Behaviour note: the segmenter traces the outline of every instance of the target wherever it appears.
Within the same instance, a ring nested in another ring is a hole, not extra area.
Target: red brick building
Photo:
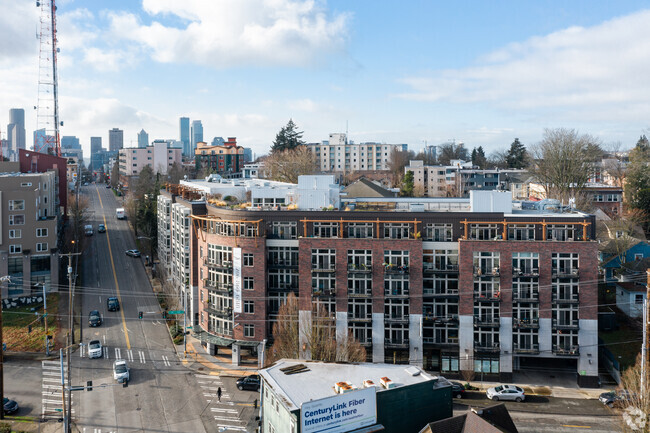
[[[55,155],[40,153],[23,149],[19,149],[20,172],[25,173],[32,173],[45,172],[50,169],[58,170],[58,190],[57,199],[58,205],[62,210],[61,218],[67,218],[67,158],[59,157]]]

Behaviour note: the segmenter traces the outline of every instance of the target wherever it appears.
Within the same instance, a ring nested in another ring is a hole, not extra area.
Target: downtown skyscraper
[[[179,123],[180,134],[179,138],[182,143],[182,149],[183,147],[182,154],[185,156],[191,156],[190,137],[190,119],[187,117],[181,117]]]
[[[17,155],[19,149],[26,149],[25,115],[24,109],[20,108],[14,108],[9,110],[9,123],[7,126],[7,134],[8,150],[10,154]]]
[[[203,128],[201,120],[193,120],[191,127],[191,145],[190,154],[193,155],[196,148],[198,142],[203,142]]]

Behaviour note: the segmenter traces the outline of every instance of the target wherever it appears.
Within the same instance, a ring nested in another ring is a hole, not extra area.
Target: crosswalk
[[[145,350],[135,349],[128,349],[124,348],[103,346],[102,348],[103,352],[101,358],[106,359],[124,359],[131,363],[147,364],[149,362],[160,362],[166,367],[172,367],[172,362],[170,359],[170,355],[160,355],[155,357],[149,352]],[[87,357],[87,346],[79,346],[78,354],[81,359]]]
[[[83,427],[82,429],[82,433],[102,433],[102,429],[100,428],[89,428]],[[115,431],[111,430],[106,430],[108,431],[104,431],[104,433],[116,433]]]
[[[205,375],[197,375],[197,380],[212,415],[219,427],[220,432],[236,431],[237,432],[245,432],[247,422],[239,419],[240,411],[232,400],[232,395],[227,391],[220,377]],[[220,387],[222,392],[219,400],[217,392]]]
[[[63,413],[62,380],[61,375],[62,371],[60,361],[42,360],[42,418],[54,419],[63,418]],[[72,399],[72,407],[71,411],[73,415],[75,414],[74,401],[74,393]],[[68,374],[65,364],[63,367],[63,374]]]

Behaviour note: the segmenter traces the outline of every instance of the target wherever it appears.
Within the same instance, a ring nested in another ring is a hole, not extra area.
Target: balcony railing
[[[394,316],[389,314],[384,314],[384,318],[385,322],[395,323],[396,322],[408,322],[409,320],[409,316],[407,315]]]
[[[232,270],[233,265],[231,261],[213,262],[211,261],[206,257],[203,262],[205,266],[219,270],[223,270],[227,271]]]
[[[426,344],[430,344],[444,346],[454,346],[459,344],[459,342],[458,338],[453,338],[441,339],[437,339],[434,337],[423,337],[423,343]]]
[[[404,265],[386,264],[384,266],[384,270],[386,274],[409,274],[409,267]]]
[[[451,315],[437,316],[431,313],[425,313],[422,318],[426,321],[430,321],[441,324],[458,324],[458,315]]]
[[[458,288],[452,289],[454,288],[449,288],[445,290],[439,289],[435,290],[437,289],[429,288],[431,289],[424,289],[423,292],[424,295],[428,295],[437,297],[454,296],[458,296],[459,292]]]
[[[349,313],[348,311],[348,316],[347,316],[349,321],[362,322],[370,322],[373,320],[372,319],[371,315],[367,316],[356,316],[352,313]]]
[[[404,297],[409,296],[409,290],[407,289],[384,289],[384,295],[387,296],[397,296]]]
[[[539,327],[539,319],[537,318],[531,318],[519,319],[515,317],[513,317],[513,326],[514,328],[523,329],[538,329]]]
[[[384,341],[385,347],[390,348],[408,348],[409,346],[409,340],[405,338],[389,339],[387,337]]]
[[[526,302],[535,303],[539,302],[539,294],[537,291],[523,290],[513,290],[513,302]]]
[[[561,320],[553,319],[552,322],[552,328],[558,330],[575,330],[579,329],[579,320],[576,319],[572,320]]]
[[[552,268],[552,275],[553,277],[562,278],[578,278],[579,276],[579,270],[576,268]]]
[[[516,276],[523,277],[535,277],[539,276],[539,269],[537,268],[523,267],[516,268],[518,267],[513,267],[513,276],[518,277]]]
[[[423,273],[458,273],[458,264],[440,264],[424,262],[423,265]]]
[[[225,319],[232,319],[232,308],[220,308],[208,302],[203,301],[203,305],[205,309],[209,314],[213,314]]]
[[[500,274],[500,268],[497,266],[492,267],[488,267],[474,266],[474,276],[481,276],[488,277],[499,276]]]
[[[577,346],[567,346],[553,345],[552,348],[552,352],[557,355],[564,356],[575,356],[579,355],[579,347]]]
[[[336,294],[336,289],[332,288],[328,288],[330,289],[313,289],[312,293],[313,295],[318,297],[323,296],[335,296]]]
[[[500,352],[500,344],[498,343],[482,343],[478,341],[474,341],[474,347],[475,351],[480,352],[485,352],[496,353]]]
[[[372,295],[371,290],[367,289],[348,289],[348,296],[353,297],[363,297],[370,296]]]
[[[474,323],[475,327],[491,327],[495,328],[500,326],[500,320],[498,317],[484,316],[482,317],[474,317]]]
[[[528,354],[539,354],[539,344],[523,344],[513,343],[513,353]]]
[[[276,261],[269,261],[268,260],[267,265],[269,269],[297,269],[299,265],[297,263],[290,260],[278,260]]]
[[[474,292],[474,300],[480,302],[501,302],[501,296],[500,292]]]
[[[574,293],[564,294],[554,292],[553,294],[552,292],[552,302],[557,303],[574,304],[578,304],[579,302],[579,295],[578,293]]]
[[[233,288],[232,284],[227,283],[209,282],[210,283],[205,285],[209,292],[213,292],[218,294],[232,296],[233,292]]]
[[[359,264],[359,265],[351,263],[348,263],[348,272],[353,273],[371,273],[372,271],[372,266],[364,264]]]
[[[208,332],[211,333],[225,336],[232,337],[233,333],[232,330],[227,329],[225,328],[208,326]]]
[[[331,273],[335,272],[335,265],[333,264],[312,264],[312,267],[311,272],[314,273],[319,273],[317,272],[326,273]]]
[[[292,286],[292,284],[291,283],[283,282],[280,282],[276,283],[269,283],[268,288],[269,291],[279,291],[294,290],[298,290],[298,285]]]

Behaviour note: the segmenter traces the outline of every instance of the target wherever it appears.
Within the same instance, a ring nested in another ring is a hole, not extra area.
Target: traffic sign
[[[171,310],[166,313],[168,314],[176,315],[180,314],[184,314],[184,310]]]

